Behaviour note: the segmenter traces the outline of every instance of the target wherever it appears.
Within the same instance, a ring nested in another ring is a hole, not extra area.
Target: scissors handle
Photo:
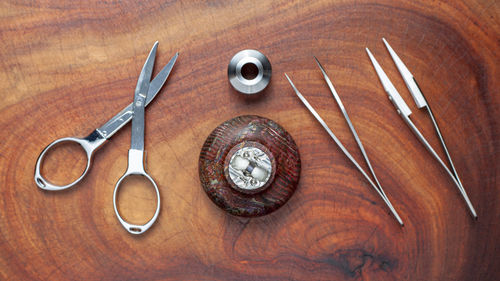
[[[119,221],[122,225],[129,233],[134,234],[141,234],[148,230],[153,224],[156,220],[159,214],[160,210],[160,197],[159,190],[157,185],[150,175],[147,174],[144,168],[144,151],[136,149],[130,149],[128,155],[128,166],[127,170],[123,176],[119,179],[115,187],[113,194],[113,205],[115,213]],[[117,205],[117,196],[118,190],[121,184],[125,178],[132,175],[136,175],[143,176],[152,184],[155,190],[157,198],[157,205],[156,210],[153,216],[149,221],[142,225],[132,224],[124,220],[121,216],[118,210]]]
[[[61,138],[56,140],[50,144],[42,151],[37,160],[35,170],[35,174],[34,178],[36,183],[39,188],[46,190],[53,191],[57,191],[66,189],[71,187],[80,182],[87,173],[89,169],[93,154],[106,140],[97,128],[91,134],[84,138],[79,138],[71,137]],[[86,154],[87,162],[86,167],[81,176],[71,183],[64,185],[57,185],[50,182],[42,176],[41,171],[41,166],[43,162],[45,156],[47,152],[57,145],[66,142],[73,142],[79,144],[84,150]]]

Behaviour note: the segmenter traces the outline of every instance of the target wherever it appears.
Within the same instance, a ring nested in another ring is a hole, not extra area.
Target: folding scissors
[[[69,137],[61,138],[54,141],[46,147],[43,150],[39,156],[36,163],[34,180],[38,187],[45,190],[55,191],[67,189],[75,185],[81,181],[87,173],[90,167],[94,152],[99,148],[110,138],[133,118],[134,112],[133,103],[131,103],[102,126],[96,129],[85,138]],[[85,152],[87,160],[86,167],[82,174],[74,181],[65,185],[57,185],[50,182],[41,175],[41,167],[46,153],[57,145],[66,142],[71,142],[79,144]],[[164,84],[168,77],[178,57],[178,53],[176,53],[169,62],[157,75],[150,83],[145,100],[144,104],[147,105],[153,100]],[[156,42],[153,47],[144,66],[151,64],[151,68],[154,63],[158,42]],[[140,82],[143,74],[141,71]],[[149,78],[147,82],[149,83]]]
[[[419,140],[444,169],[453,181],[455,185],[458,189],[467,205],[473,218],[477,219],[477,214],[459,178],[447,149],[431,110],[427,103],[427,102],[413,76],[390,46],[384,38],[384,42],[406,84],[416,103],[418,108],[426,107],[429,113],[435,129],[438,135],[447,157],[454,172],[451,172],[422,134],[413,123],[410,118],[411,111],[383,70],[368,48],[365,49],[371,61],[385,91],[387,92],[389,100],[393,103],[398,113]]]
[[[158,43],[157,41],[151,50],[139,76],[136,88],[134,94],[134,101],[100,128],[96,129],[88,136],[84,138],[76,138],[72,137],[59,139],[53,142],[42,151],[37,161],[35,172],[35,182],[41,188],[47,190],[63,190],[72,186],[79,182],[86,174],[89,169],[93,153],[108,139],[132,119],[131,146],[128,153],[128,167],[126,171],[116,184],[113,194],[113,205],[115,213],[119,221],[126,230],[132,234],[140,234],[149,229],[156,220],[159,214],[160,208],[160,196],[157,184],[149,174],[145,171],[144,164],[144,123],[145,106],[150,103],[162,87],[169,75],[178,56],[177,52],[170,61],[160,72],[153,81],[150,82],[154,64]],[[142,225],[132,224],[124,220],[120,215],[116,204],[117,198],[117,192],[124,179],[133,175],[137,175],[142,176],[150,182],[155,190],[157,201],[157,206],[154,215],[149,221]],[[60,186],[50,183],[41,175],[40,170],[46,152],[56,145],[63,142],[76,142],[85,150],[87,158],[87,165],[81,176],[73,182],[64,186]]]

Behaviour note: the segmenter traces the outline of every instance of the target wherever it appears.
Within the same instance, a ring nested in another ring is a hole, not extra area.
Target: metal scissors
[[[387,92],[389,100],[393,103],[398,113],[423,145],[439,163],[451,178],[461,194],[468,207],[473,218],[477,219],[477,214],[468,196],[459,179],[450,157],[447,151],[446,146],[433,116],[421,91],[412,75],[389,45],[385,39],[383,40],[392,57],[404,80],[417,105],[419,108],[426,107],[430,115],[441,142],[446,152],[446,154],[453,170],[453,174],[448,168],[435,151],[415,125],[413,123],[409,117],[412,112],[400,95],[370,51],[366,48],[369,57],[382,84],[385,91]]]
[[[324,78],[328,85],[339,107],[342,112],[357,143],[370,170],[370,172],[373,176],[376,182],[376,185],[365,171],[354,158],[340,141],[331,130],[325,122],[297,89],[286,73],[285,75],[296,94],[302,102],[322,126],[346,156],[350,160],[366,179],[386,204],[400,225],[403,226],[404,224],[402,220],[385,193],[374,172],[365,150],[355,129],[340,98],[323,68],[315,56],[314,58],[323,74]]]
[[[75,185],[81,181],[87,173],[90,167],[92,158],[95,151],[99,148],[110,138],[133,118],[134,114],[134,103],[131,103],[102,126],[96,129],[85,138],[69,137],[61,138],[54,141],[43,149],[37,160],[35,170],[34,180],[38,187],[45,190],[55,191],[67,189]],[[57,145],[66,142],[71,142],[79,144],[82,147],[86,154],[87,161],[85,169],[79,177],[71,183],[64,185],[57,185],[50,182],[41,175],[41,167],[46,153]],[[162,87],[167,79],[178,57],[177,52],[150,83],[148,79],[144,82],[144,67],[139,78],[138,85],[142,83],[148,83],[147,91],[142,93],[145,97],[143,102],[144,106],[148,105],[155,97]],[[145,67],[148,65],[148,69],[154,65],[155,58],[158,42],[156,42],[153,47],[144,66]]]

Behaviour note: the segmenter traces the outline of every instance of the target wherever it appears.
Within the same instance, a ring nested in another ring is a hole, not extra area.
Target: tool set
[[[244,115],[226,121],[214,129],[203,144],[199,158],[199,175],[201,184],[208,197],[219,207],[232,215],[248,217],[262,216],[277,210],[287,202],[296,190],[300,176],[301,164],[299,150],[291,135],[279,124],[269,119],[253,115]],[[160,189],[157,184],[145,169],[144,118],[145,108],[155,97],[166,81],[179,55],[177,53],[152,81],[151,80],[158,42],[155,42],[139,76],[134,96],[134,101],[101,127],[95,130],[85,138],[68,137],[55,140],[42,151],[36,163],[34,180],[37,186],[42,189],[52,191],[64,190],[78,184],[89,170],[94,152],[99,148],[115,133],[132,119],[131,145],[128,154],[128,167],[125,173],[117,182],[113,194],[113,206],[119,222],[130,234],[142,234],[150,228],[158,217],[160,210]],[[415,101],[418,108],[425,108],[428,113],[451,168],[450,170],[410,119],[411,111],[367,47],[366,50],[385,91],[399,114],[419,140],[444,169],[458,189],[467,205],[473,218],[477,218],[476,212],[461,182],[433,113],[414,77],[385,39],[383,41]],[[336,89],[318,59],[314,57],[327,85],[345,120],[352,134],[368,168],[368,174],[360,165],[300,92],[286,73],[285,76],[297,96],[384,202],[398,223],[403,226],[403,221],[387,196],[376,174],[361,140]],[[239,52],[233,56],[228,65],[228,79],[233,88],[242,94],[253,95],[264,91],[270,82],[272,70],[270,60],[259,51],[247,49]],[[124,180],[132,176],[138,176],[151,184],[155,190],[157,201],[155,214],[144,224],[140,225],[129,223],[122,218],[117,206],[117,194]],[[79,144],[85,152],[87,159],[85,170],[76,180],[69,184],[59,185],[49,182],[41,173],[45,155],[60,144],[69,142]]]

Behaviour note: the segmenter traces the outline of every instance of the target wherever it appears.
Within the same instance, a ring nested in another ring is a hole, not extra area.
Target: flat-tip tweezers
[[[331,92],[339,107],[359,147],[373,177],[374,177],[376,184],[375,184],[364,170],[353,157],[344,146],[327,125],[325,122],[297,89],[286,73],[285,75],[296,94],[302,102],[322,126],[342,151],[367,180],[386,204],[400,225],[404,225],[402,220],[388,198],[378,180],[375,174],[366,152],[356,131],[350,119],[340,98],[322,66],[316,57],[314,57],[329,87]]]
[[[388,95],[389,100],[393,103],[398,113],[416,136],[419,140],[444,169],[451,178],[461,194],[468,207],[473,218],[477,219],[477,215],[475,210],[459,178],[441,133],[431,110],[416,81],[411,73],[385,39],[383,37],[383,41],[406,84],[418,108],[426,108],[432,121],[434,127],[452,169],[451,172],[422,134],[412,122],[409,117],[412,112],[409,108],[385,73],[368,48],[365,49],[384,88]]]

